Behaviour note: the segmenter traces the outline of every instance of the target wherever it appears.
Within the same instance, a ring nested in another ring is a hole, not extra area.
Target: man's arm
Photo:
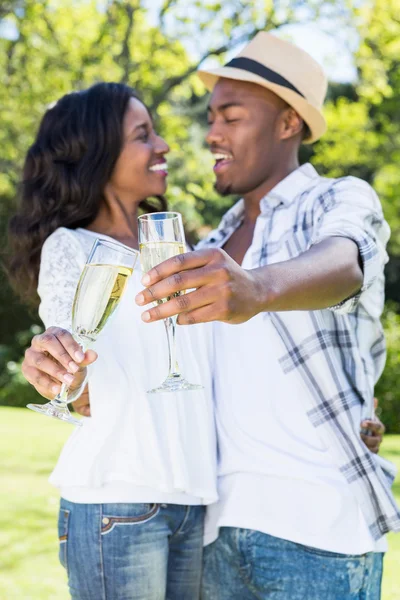
[[[211,321],[222,321],[232,323],[243,323],[262,311],[317,310],[336,305],[360,291],[363,280],[357,244],[353,241],[344,237],[332,237],[322,241],[294,259],[251,270],[243,270],[225,251],[218,249],[207,249],[177,256],[162,263],[148,272],[141,280],[146,287],[136,298],[137,304],[144,306],[156,300],[162,299],[182,290],[196,288],[192,292],[173,298],[169,301],[147,310],[142,316],[144,321],[151,322],[178,314],[180,324],[190,324]]]

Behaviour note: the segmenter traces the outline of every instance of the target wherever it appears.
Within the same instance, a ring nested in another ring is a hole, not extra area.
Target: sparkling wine
[[[148,242],[140,244],[140,258],[143,272],[147,272],[155,266],[174,256],[181,254],[185,252],[185,245],[180,242],[165,242],[161,241],[159,242]]]
[[[148,272],[151,268],[172,257],[185,252],[185,244],[178,242],[148,242],[140,244],[140,259],[143,272]],[[177,292],[170,296],[162,300],[157,301],[158,305],[172,298],[180,295],[185,292],[183,290]]]
[[[118,306],[129,278],[132,273],[132,269],[122,266],[102,264],[87,264],[84,269],[80,278],[73,305],[72,316],[74,335],[83,339],[94,341]]]

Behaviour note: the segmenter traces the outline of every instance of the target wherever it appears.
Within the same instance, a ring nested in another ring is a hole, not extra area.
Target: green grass
[[[391,534],[388,536],[389,546],[389,550],[385,557],[384,568],[383,585],[382,600],[399,600],[400,596],[400,581],[399,576],[400,554],[400,534]],[[400,435],[386,435],[381,448],[381,455],[390,460],[397,465],[398,470],[398,474],[393,488],[395,493],[398,504],[400,504]]]
[[[0,479],[1,483],[0,500],[0,600],[69,600],[64,569],[58,564],[58,546],[56,528],[56,517],[58,509],[58,492],[46,482],[64,442],[72,429],[66,424],[42,417],[23,409],[0,407]],[[400,535],[390,535],[389,539],[390,549],[386,557],[382,600],[399,600],[398,566],[400,562]],[[397,464],[400,471],[400,436],[387,435],[382,448],[382,454]],[[400,477],[395,485],[397,497],[400,502]]]

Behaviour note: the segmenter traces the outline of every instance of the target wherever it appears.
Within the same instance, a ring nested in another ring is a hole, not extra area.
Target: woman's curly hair
[[[99,83],[85,90],[65,95],[44,114],[35,141],[29,149],[25,161],[21,185],[19,211],[9,222],[9,237],[11,253],[8,269],[10,280],[14,288],[24,300],[31,304],[38,304],[37,286],[42,246],[47,237],[59,227],[75,228],[88,226],[96,217],[104,197],[104,190],[111,176],[123,145],[123,120],[130,98],[138,98],[133,89],[121,83]],[[164,197],[157,197],[153,202],[147,199],[143,200],[140,207],[148,213],[167,209]]]

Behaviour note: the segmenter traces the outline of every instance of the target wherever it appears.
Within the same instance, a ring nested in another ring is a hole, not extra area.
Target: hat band
[[[239,57],[233,59],[224,66],[227,67],[231,67],[249,71],[265,79],[270,82],[287,88],[295,92],[304,98],[306,97],[293,85],[281,75],[255,60],[244,57]]]

